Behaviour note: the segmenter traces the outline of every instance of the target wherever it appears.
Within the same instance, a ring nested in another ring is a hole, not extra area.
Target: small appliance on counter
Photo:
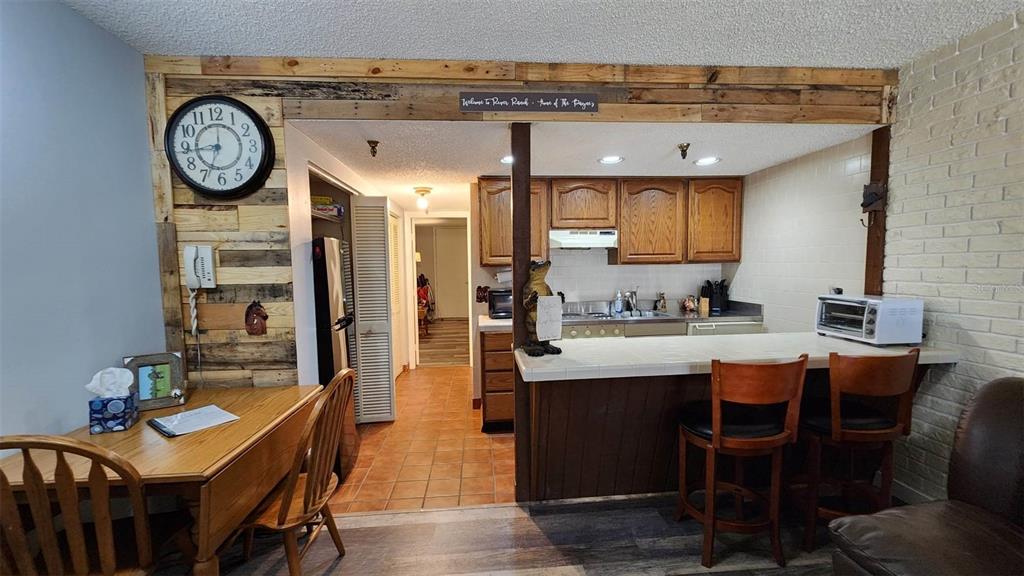
[[[916,298],[885,296],[855,296],[831,294],[819,296],[817,304],[816,319],[816,330],[818,334],[843,338],[873,345],[918,344],[923,340],[923,300]]]
[[[491,319],[507,319],[512,318],[513,308],[512,289],[490,289],[488,293],[488,314]]]

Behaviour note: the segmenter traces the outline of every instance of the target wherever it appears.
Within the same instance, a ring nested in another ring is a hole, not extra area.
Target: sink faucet
[[[632,291],[625,291],[626,309],[631,312],[638,310],[637,295],[638,290],[638,286]]]

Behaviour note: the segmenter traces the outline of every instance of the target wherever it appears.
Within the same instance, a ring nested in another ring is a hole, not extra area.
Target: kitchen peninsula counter
[[[678,482],[678,416],[685,403],[709,398],[711,359],[741,362],[770,362],[794,360],[803,352],[810,356],[804,391],[805,399],[824,398],[828,390],[828,357],[830,352],[852,355],[891,355],[905,353],[907,346],[876,347],[807,332],[701,336],[664,336],[625,338],[596,338],[555,341],[563,351],[561,355],[530,357],[518,349],[513,354],[524,383],[516,386],[515,441],[526,452],[516,459],[517,482],[528,483],[528,500],[540,500],[665,492],[675,490]],[[954,351],[923,347],[915,380],[919,383],[930,365],[956,362],[959,356]],[[690,469],[699,472],[704,455],[695,449],[688,454],[696,459]]]
[[[796,359],[802,352],[809,355],[808,369],[827,368],[829,352],[851,355],[892,355],[904,353],[911,347],[905,346],[877,347],[836,338],[821,336],[813,332],[698,336],[665,336],[626,338],[597,338],[557,341],[552,343],[562,349],[562,354],[530,357],[521,350],[515,350],[515,360],[524,381],[531,382],[609,378],[710,374],[712,359],[737,362],[774,362]],[[955,363],[959,357],[955,352],[943,349],[922,347],[919,364]]]

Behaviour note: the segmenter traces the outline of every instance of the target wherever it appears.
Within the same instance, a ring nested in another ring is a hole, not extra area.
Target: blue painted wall
[[[88,393],[82,388],[100,368],[119,365],[123,355],[164,351],[145,103],[143,60],[139,53],[65,5],[55,2],[14,2],[0,1],[0,289],[0,433],[61,433],[86,423]]]

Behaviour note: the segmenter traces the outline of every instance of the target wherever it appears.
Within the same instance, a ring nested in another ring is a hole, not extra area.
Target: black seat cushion
[[[842,553],[870,574],[892,574],[929,576],[940,575],[1018,575],[1024,573],[1024,530],[996,515],[974,506],[956,501],[940,501],[892,508],[871,515],[849,516],[833,520],[829,525],[832,539]]]
[[[722,433],[724,437],[747,438],[767,437],[782,433],[784,429],[785,404],[758,406],[722,402]],[[711,400],[690,403],[684,406],[680,414],[679,423],[687,431],[708,440],[712,439],[712,425]]]
[[[896,427],[896,422],[879,411],[859,402],[842,399],[840,408],[841,420],[841,428],[849,430],[878,430]],[[831,413],[828,407],[824,405],[807,409],[801,418],[801,425],[812,431],[826,435],[831,435]]]

